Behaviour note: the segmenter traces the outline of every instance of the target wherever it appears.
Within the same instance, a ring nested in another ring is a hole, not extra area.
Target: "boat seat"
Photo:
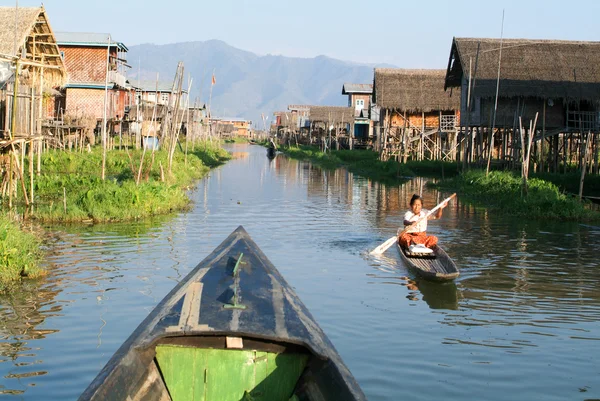
[[[411,252],[409,249],[402,247],[402,250],[407,257],[412,258],[433,259],[437,258],[435,252],[425,252],[427,253],[421,252]]]

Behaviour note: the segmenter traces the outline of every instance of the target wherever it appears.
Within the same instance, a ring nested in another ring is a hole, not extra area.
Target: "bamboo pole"
[[[494,135],[497,113],[499,90],[501,64],[502,53],[503,37],[504,13],[503,9],[502,19],[500,44],[498,65],[496,93],[492,123],[492,128],[490,133],[490,137],[488,153],[488,157],[486,171],[486,177],[489,173],[490,167],[493,148],[494,140]]]
[[[34,134],[33,136],[34,128],[34,112],[35,102],[34,93],[34,89],[32,86],[31,91],[31,102],[30,106],[31,114],[30,118],[31,124],[29,147],[29,163],[30,185],[30,195],[31,203],[34,204],[34,161],[35,163],[34,154]]]
[[[110,61],[110,49],[111,39],[109,34],[108,38],[106,64],[105,89],[104,103],[103,112],[102,135],[102,144],[103,148],[102,163],[102,173],[101,171],[102,180],[105,180],[106,168],[107,135],[106,131],[107,117],[107,109],[106,111],[108,100],[108,81]]]
[[[584,141],[582,140],[582,148],[584,145],[584,151],[583,162],[581,168],[581,174],[580,179],[579,192],[578,196],[580,201],[582,200],[582,196],[585,176],[586,172],[587,162],[589,152],[588,149],[590,140],[589,139],[591,136],[591,132],[588,132],[587,137],[585,141],[585,146],[583,143]]]

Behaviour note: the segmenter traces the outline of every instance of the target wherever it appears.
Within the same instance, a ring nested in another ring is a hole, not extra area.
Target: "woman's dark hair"
[[[414,194],[411,199],[410,202],[410,206],[412,206],[416,200],[421,200],[421,203],[423,203],[423,201],[422,197],[416,194]]]

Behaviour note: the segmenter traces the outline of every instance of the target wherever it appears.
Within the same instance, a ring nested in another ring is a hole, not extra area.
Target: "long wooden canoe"
[[[152,401],[209,400],[231,401],[270,400],[292,401],[307,400],[366,400],[365,395],[329,340],[290,286],[253,241],[241,225],[165,297],[117,351],[81,396],[79,400],[148,400]]]
[[[456,265],[443,249],[438,245],[432,248],[433,252],[432,254],[427,254],[422,256],[418,255],[413,255],[404,248],[398,244],[397,244],[401,257],[405,263],[423,278],[435,281],[445,281],[454,280],[460,274]]]

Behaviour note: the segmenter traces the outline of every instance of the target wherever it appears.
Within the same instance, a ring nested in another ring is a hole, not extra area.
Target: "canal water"
[[[376,259],[367,253],[396,232],[411,194],[423,191],[427,207],[448,196],[426,188],[426,179],[415,179],[402,185],[385,186],[343,171],[323,171],[309,163],[290,160],[279,154],[274,160],[267,159],[264,147],[237,145],[230,148],[236,158],[213,172],[190,193],[195,205],[192,211],[144,222],[108,225],[46,227],[53,233],[48,256],[49,277],[37,282],[28,282],[22,292],[0,296],[0,395],[17,400],[75,400],[126,338],[171,288],[238,226],[242,224],[299,295],[334,344],[370,400],[600,400],[600,270],[597,256],[600,245],[600,227],[580,224],[533,221],[492,215],[454,201],[430,227],[462,272],[453,284],[436,284],[418,280],[402,263],[395,247]]]

